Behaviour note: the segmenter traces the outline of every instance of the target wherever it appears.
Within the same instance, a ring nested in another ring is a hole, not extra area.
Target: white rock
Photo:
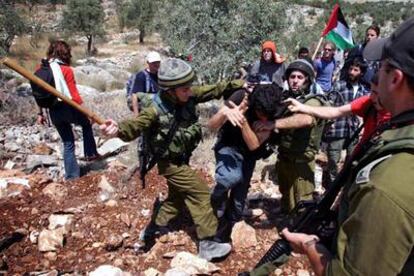
[[[61,215],[57,215],[53,214],[49,216],[48,221],[49,219],[49,224],[48,229],[51,230],[58,229],[56,228],[63,227],[65,230],[65,234],[69,231],[71,223],[72,223],[73,219],[73,215],[67,214]]]
[[[5,169],[9,170],[13,169],[13,168],[15,165],[15,163],[10,160],[8,160],[5,165],[4,168]]]
[[[52,155],[28,155],[26,161],[26,168],[30,171],[31,171],[36,168],[42,166],[54,166],[58,164],[58,161],[56,156]]]
[[[232,243],[235,250],[243,249],[253,247],[257,245],[257,240],[256,233],[255,229],[243,221],[240,221],[234,225],[231,235]]]
[[[90,276],[127,276],[131,275],[131,274],[127,272],[123,272],[120,268],[114,266],[108,265],[101,265],[97,269],[87,274]]]
[[[64,227],[53,230],[42,230],[39,235],[38,240],[38,250],[42,252],[52,251],[56,251],[58,247],[63,247],[64,233],[65,232],[66,231],[62,228]]]
[[[36,244],[38,242],[39,232],[35,230],[36,231],[32,231],[29,236],[29,241],[30,239],[31,243]]]
[[[209,275],[220,270],[216,265],[194,255],[188,252],[180,252],[171,260],[171,267],[176,268],[191,275],[205,274]]]
[[[172,268],[174,269],[170,269],[165,272],[164,276],[189,276],[192,274],[188,274],[188,273],[177,268]]]
[[[118,138],[113,138],[104,142],[103,145],[98,148],[98,153],[103,156],[104,156],[127,149],[128,143],[125,142]]]
[[[310,276],[310,275],[309,271],[301,269],[300,269],[296,272],[297,274],[295,275],[300,276]]]
[[[150,268],[144,271],[144,276],[159,276],[163,274],[159,271],[153,268]]]

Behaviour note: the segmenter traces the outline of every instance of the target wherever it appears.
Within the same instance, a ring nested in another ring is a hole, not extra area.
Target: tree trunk
[[[145,28],[143,26],[140,30],[139,39],[139,43],[144,43],[145,32]]]
[[[87,35],[88,42],[87,49],[87,54],[90,55],[91,55],[92,51],[92,47],[93,37],[92,35]]]

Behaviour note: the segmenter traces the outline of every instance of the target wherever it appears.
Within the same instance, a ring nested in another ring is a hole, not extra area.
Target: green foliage
[[[89,54],[92,53],[92,47],[93,39],[98,35],[103,35],[104,31],[103,26],[105,14],[100,0],[69,0],[63,12],[63,18],[61,23],[61,27],[68,32],[81,34],[87,37],[88,41],[87,51]]]
[[[155,9],[158,1],[152,0],[153,1],[143,0],[130,0],[121,6],[120,19],[125,26],[138,28],[140,31],[139,43],[144,43],[144,38],[147,31],[152,30],[154,17],[156,13]]]
[[[10,3],[11,4],[4,4],[2,1],[0,9],[0,48],[2,48],[4,53],[9,53],[15,36],[20,35],[28,31],[27,25],[24,19],[19,15],[19,11],[14,4]]]
[[[199,1],[177,0],[175,1],[165,1],[159,17],[162,21],[159,29],[165,42],[170,46],[173,55],[186,54],[192,53],[193,59],[193,64],[198,73],[199,81],[211,82],[222,79],[230,76],[240,62],[253,60],[259,57],[261,43],[265,40],[273,40],[277,42],[280,38],[281,31],[285,26],[284,12],[286,8],[286,3],[262,0],[252,1],[244,1],[230,0],[226,1],[214,0]]]

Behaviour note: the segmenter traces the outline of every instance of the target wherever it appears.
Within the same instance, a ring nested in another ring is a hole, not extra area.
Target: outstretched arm
[[[352,114],[351,105],[352,104],[348,104],[337,107],[323,106],[312,106],[301,103],[295,99],[290,98],[285,101],[288,105],[288,109],[292,112],[309,114],[309,115],[324,119],[334,119],[346,116]]]

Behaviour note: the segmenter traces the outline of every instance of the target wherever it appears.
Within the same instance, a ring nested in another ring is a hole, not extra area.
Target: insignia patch
[[[375,160],[370,163],[363,168],[357,173],[355,181],[356,184],[361,184],[366,183],[371,179],[369,178],[371,170],[378,164],[387,159],[391,157],[392,155],[390,154]]]

